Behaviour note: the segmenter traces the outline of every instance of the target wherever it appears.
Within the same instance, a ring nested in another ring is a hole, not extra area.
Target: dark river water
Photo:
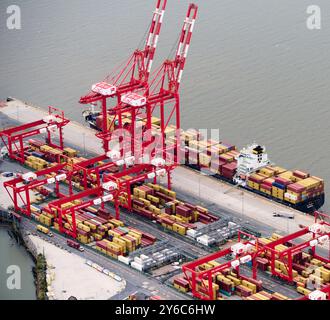
[[[0,300],[10,300],[14,299],[19,300],[36,300],[36,294],[33,275],[32,271],[33,263],[32,259],[25,250],[24,247],[19,247],[14,239],[9,236],[6,229],[0,227]],[[7,283],[8,278],[12,275],[8,273],[8,266],[18,266],[20,270],[21,278],[21,282],[20,289],[16,290],[17,289],[12,290],[8,288]]]

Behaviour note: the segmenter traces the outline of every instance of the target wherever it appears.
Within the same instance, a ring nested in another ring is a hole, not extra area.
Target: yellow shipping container
[[[185,293],[189,291],[189,288],[182,287],[175,283],[174,282],[174,287],[178,290]]]
[[[138,236],[137,234],[129,232],[128,235],[129,235],[135,239],[136,240],[136,244],[139,245],[141,244],[141,240],[142,236]]]
[[[89,242],[89,238],[86,236],[85,236],[78,234],[77,238],[78,240],[79,241],[83,243],[84,244],[90,243]]]
[[[305,296],[310,294],[311,292],[311,291],[305,288],[298,286],[297,288],[297,292],[303,294]]]
[[[187,230],[186,229],[186,228],[175,223],[174,222],[172,229],[173,227],[173,231],[177,232],[182,235],[185,235]]]
[[[272,235],[272,239],[277,240],[282,238],[283,236],[280,235],[276,233],[273,233]]]
[[[76,157],[78,153],[77,150],[70,148],[64,148],[64,154],[71,158],[74,157]]]
[[[272,195],[272,192],[269,190],[265,189],[261,187],[260,188],[260,192],[262,192],[269,195]]]
[[[302,186],[306,188],[308,190],[319,187],[321,183],[320,181],[315,179],[311,177],[306,179],[305,179],[298,182],[297,183]]]
[[[97,241],[101,241],[103,239],[102,235],[95,233],[94,232],[93,236],[96,242]]]
[[[160,199],[154,196],[150,195],[148,195],[147,198],[147,200],[152,201],[150,202],[158,204],[160,201]]]
[[[147,207],[151,205],[151,202],[150,201],[143,198],[138,198],[139,201],[143,202],[146,207],[147,205]]]
[[[252,293],[255,294],[257,289],[256,285],[246,280],[243,280],[242,283],[242,285],[252,290]]]
[[[314,275],[318,277],[323,279],[325,283],[330,282],[330,270],[325,269],[324,267],[319,267],[321,268],[316,269],[314,273]]]
[[[227,275],[226,277],[233,282],[235,286],[241,285],[241,280],[234,277],[230,275]]]
[[[323,262],[315,258],[314,258],[309,262],[312,264],[320,267],[323,266]]]
[[[220,281],[224,282],[226,285],[234,285],[233,281],[232,281],[224,276],[220,274],[218,275],[217,276],[217,280]]]
[[[95,231],[97,228],[98,227],[94,224],[88,221],[84,221],[84,224],[90,228],[91,230]]]
[[[211,157],[206,154],[202,153],[200,153],[199,156],[199,161],[202,166],[209,167],[211,161]]]
[[[292,180],[293,172],[291,171],[286,171],[284,172],[279,174],[278,176],[285,179],[290,180]]]
[[[260,173],[268,177],[270,177],[274,176],[276,172],[273,168],[269,167],[265,167],[265,168],[260,169]]]
[[[116,227],[124,227],[124,223],[122,221],[114,219],[112,219],[108,222],[110,222]]]
[[[253,189],[258,190],[259,190],[260,186],[260,184],[254,182],[249,180],[248,182],[248,186]]]

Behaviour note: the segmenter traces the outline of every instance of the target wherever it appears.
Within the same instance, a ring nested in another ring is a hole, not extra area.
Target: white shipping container
[[[125,257],[121,255],[119,256],[118,257],[118,261],[119,261],[127,265],[129,265],[131,261],[132,260],[128,257]]]
[[[237,224],[233,222],[228,222],[228,226],[229,228],[233,228],[237,226]]]
[[[131,263],[131,267],[137,270],[142,272],[143,270],[143,265],[140,264],[134,261],[132,262]]]
[[[135,257],[134,260],[134,262],[141,264],[143,263],[142,259],[139,257]]]
[[[203,235],[203,236],[197,238],[197,242],[198,242],[206,246],[210,245],[209,244],[209,237],[207,235]]]

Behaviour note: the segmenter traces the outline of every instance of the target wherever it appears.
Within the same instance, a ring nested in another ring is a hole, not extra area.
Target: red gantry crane
[[[198,6],[190,3],[180,35],[179,42],[173,58],[165,60],[155,73],[153,78],[150,82],[150,86],[146,89],[143,95],[133,92],[128,93],[122,96],[121,102],[110,111],[114,115],[113,120],[118,122],[117,129],[126,129],[130,135],[128,140],[123,137],[119,141],[124,141],[130,144],[130,148],[121,147],[121,157],[128,151],[138,159],[145,157],[149,160],[156,156],[167,160],[171,159],[173,168],[179,163],[179,147],[181,123],[180,122],[180,101],[179,90],[186,61],[190,46],[195,23],[197,18]],[[113,139],[113,132],[109,130],[96,135],[103,140],[103,144],[106,152],[110,149],[109,144]],[[156,130],[153,126],[153,116],[160,115],[160,121],[159,125],[160,129]],[[128,114],[130,115],[131,123],[129,127],[125,126],[124,118]],[[138,123],[143,123],[143,130],[139,130]],[[112,123],[109,128],[115,128]]]
[[[167,3],[167,0],[157,0],[156,9],[153,13],[153,15],[149,33],[146,40],[144,48],[135,50],[122,69],[116,70],[103,81],[92,86],[92,91],[88,94],[80,99],[80,104],[91,104],[101,101],[102,105],[103,122],[102,123],[102,131],[106,132],[108,128],[108,114],[107,99],[117,97],[117,103],[120,103],[122,95],[129,92],[133,92],[141,90],[148,91],[148,82],[158,42]]]
[[[203,300],[214,300],[213,286],[212,285],[214,276],[229,268],[235,269],[239,273],[240,266],[252,261],[253,269],[253,278],[256,279],[256,266],[255,259],[258,255],[259,245],[257,238],[242,231],[239,231],[238,236],[238,243],[228,248],[183,265],[182,268],[186,278],[189,282],[194,297]],[[224,258],[229,255],[234,255],[235,258],[229,261],[221,263],[210,269],[202,271],[198,268],[206,263]],[[242,235],[248,236],[251,239],[246,241],[241,241]]]
[[[314,259],[317,259],[327,264],[330,263],[330,245],[329,241],[330,233],[330,218],[326,215],[315,211],[315,223],[308,227],[304,227],[297,232],[280,238],[264,245],[254,237],[239,230],[238,239],[238,243],[229,248],[188,263],[181,266],[186,278],[189,282],[194,297],[204,300],[213,300],[214,296],[212,287],[213,277],[220,272],[228,269],[235,269],[239,276],[239,266],[252,261],[252,276],[255,281],[257,277],[257,258],[263,255],[269,260],[270,270],[272,275],[280,278],[288,283],[294,283],[293,272],[295,265],[293,261],[293,257],[303,253],[307,248]],[[315,290],[310,295],[300,298],[303,300],[309,299],[314,300],[325,299],[329,299],[330,287],[329,283]],[[203,264],[223,258],[228,255],[234,255],[235,258],[227,262],[221,263],[210,269],[202,271],[199,269]],[[319,255],[316,251],[317,246],[323,246],[329,244],[328,253],[328,257]],[[280,262],[285,266],[286,272],[279,272],[275,266],[276,262]],[[251,239],[245,242],[241,240],[242,234]],[[280,250],[280,245],[284,245],[288,248],[285,250]]]
[[[23,214],[27,216],[31,216],[31,202],[30,191],[37,188],[41,186],[50,185],[55,185],[55,190],[56,197],[61,198],[67,196],[60,192],[60,183],[67,178],[67,174],[62,173],[62,169],[67,165],[65,164],[59,164],[56,166],[35,172],[28,172],[19,177],[9,181],[4,182],[4,186],[8,194],[13,202],[15,211]],[[72,188],[71,183],[69,186],[70,194],[72,194]],[[48,178],[46,176],[54,173],[54,177]]]
[[[24,139],[30,138],[37,135],[43,134],[47,134],[47,144],[52,147],[59,148],[63,150],[64,146],[63,131],[63,127],[71,121],[64,117],[64,112],[56,108],[49,106],[49,114],[42,119],[34,122],[21,125],[1,131],[0,136],[4,144],[8,151],[8,156],[12,159],[18,161],[23,164],[25,160],[24,154],[26,147],[24,143]],[[52,134],[58,132],[59,138],[59,145],[54,142],[53,143]]]
[[[51,213],[55,213],[58,219],[59,227],[60,232],[68,235],[74,238],[77,238],[76,212],[91,206],[101,206],[103,209],[105,203],[113,201],[117,196],[118,192],[112,185],[108,183],[107,185],[102,185],[96,188],[90,189],[85,190],[79,193],[62,198],[49,203],[48,206]],[[75,205],[68,208],[63,208],[62,206],[67,203],[71,202],[80,200],[78,204]],[[115,201],[116,205],[116,218],[119,219],[119,210],[118,203],[119,202]],[[70,228],[68,229],[64,227],[65,222],[69,224]],[[68,219],[69,216],[72,219]]]

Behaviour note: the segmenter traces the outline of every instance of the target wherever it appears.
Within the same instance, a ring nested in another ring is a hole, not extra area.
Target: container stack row
[[[195,223],[199,222],[205,224],[212,223],[220,219],[208,212],[208,210],[202,207],[183,202],[176,199],[176,193],[159,185],[149,183],[144,185],[133,188],[133,198],[132,202],[134,211],[148,219],[155,220],[164,227],[180,234],[181,235],[185,235],[189,229],[195,229],[196,227]]]
[[[229,268],[213,274],[213,299],[215,300],[224,297],[229,297],[235,295],[248,300],[285,300],[291,298],[277,292],[268,293],[263,285],[262,281],[249,278],[241,274],[237,274],[236,270]],[[327,287],[330,283],[330,265],[312,257],[309,253],[303,252],[297,252],[292,256],[293,266],[292,274],[294,284],[297,292],[305,296],[313,291]],[[272,255],[271,251],[267,251],[256,258],[257,268],[262,272],[272,274],[272,269],[271,265]],[[191,291],[189,279],[183,277],[176,277],[173,282],[174,287],[183,292],[187,292]],[[278,258],[275,262],[275,271],[279,274],[288,275],[288,268],[286,262]],[[212,261],[200,265],[196,271],[203,271],[213,269],[221,264],[217,261]],[[281,236],[274,233],[270,238],[259,238],[258,243],[263,246],[268,244],[281,238]],[[199,280],[197,286],[197,290],[202,294],[208,295],[208,282]],[[281,244],[274,247],[278,252],[282,252],[288,249],[290,244],[285,245]],[[251,265],[251,260],[247,265]]]

